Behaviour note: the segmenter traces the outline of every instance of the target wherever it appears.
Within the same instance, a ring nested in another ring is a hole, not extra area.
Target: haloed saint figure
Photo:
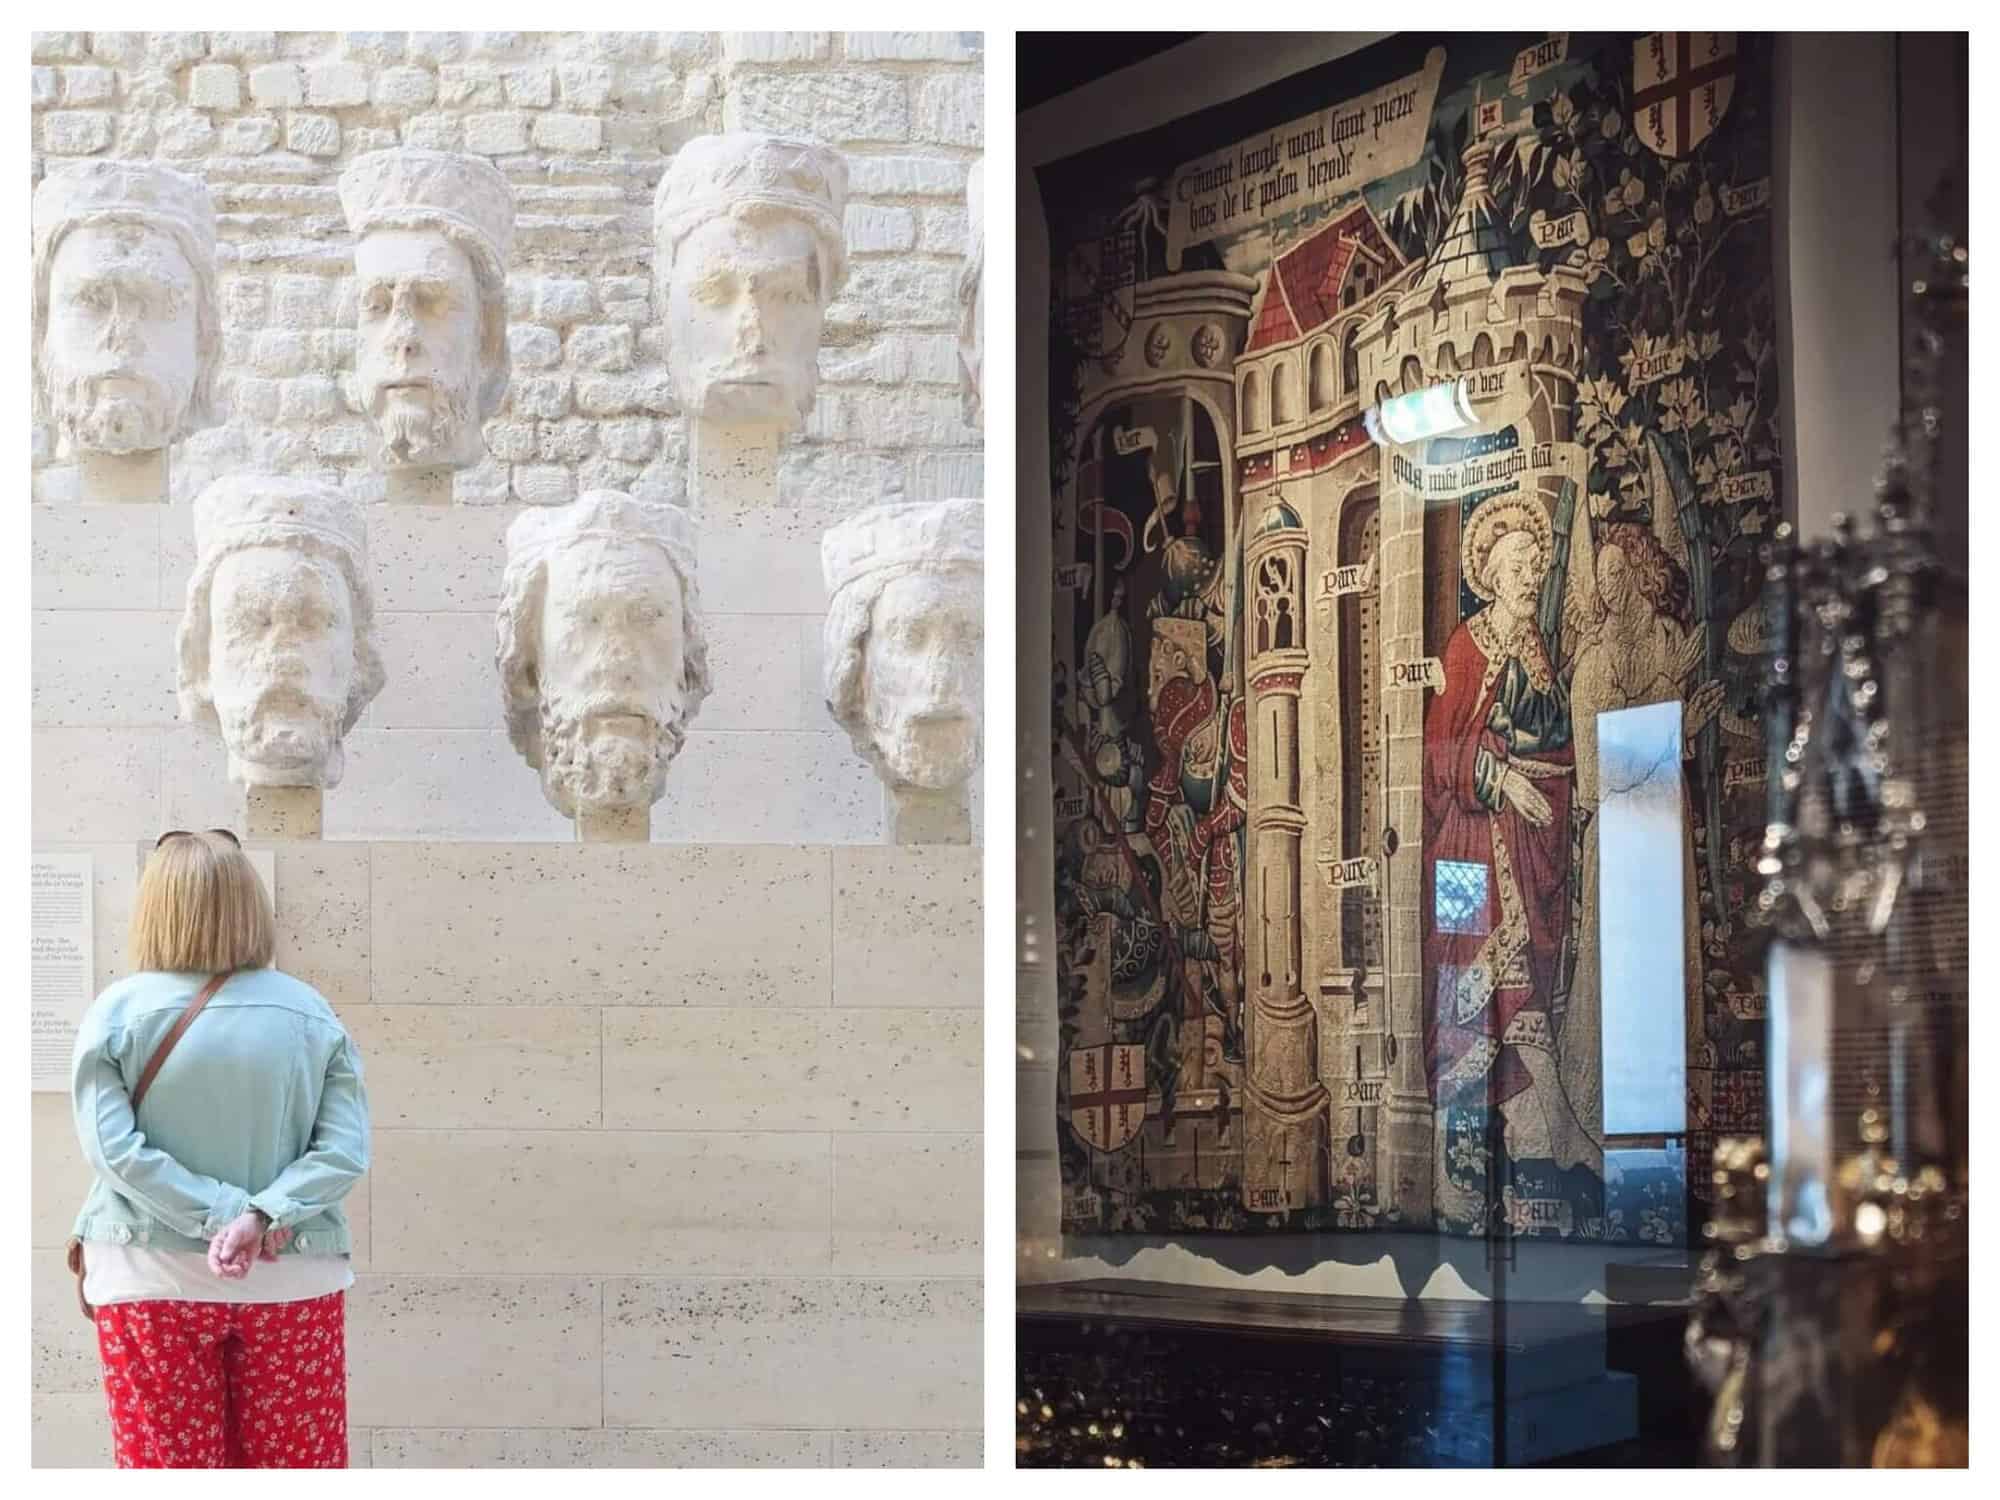
[[[1423,780],[1425,1039],[1433,1103],[1502,1110],[1513,1159],[1552,1158],[1561,1169],[1594,1159],[1596,1145],[1560,1087],[1554,1007],[1570,913],[1572,752],[1569,692],[1552,667],[1538,618],[1539,593],[1551,561],[1554,531],[1535,498],[1503,494],[1481,503],[1466,525],[1460,560],[1466,584],[1486,604],[1453,629],[1444,657],[1444,688],[1432,699],[1425,718]]]

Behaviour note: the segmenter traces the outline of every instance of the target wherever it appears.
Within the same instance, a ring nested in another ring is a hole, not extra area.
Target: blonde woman
[[[309,986],[271,967],[276,933],[269,898],[233,833],[163,834],[141,880],[130,945],[135,972],[100,994],[82,1022],[73,1061],[74,1126],[96,1179],[76,1222],[70,1251],[85,1314],[95,1321],[118,1467],[346,1467],[344,1292],[353,1282],[342,1200],[368,1168],[370,1134],[360,1055],[327,1002]]]

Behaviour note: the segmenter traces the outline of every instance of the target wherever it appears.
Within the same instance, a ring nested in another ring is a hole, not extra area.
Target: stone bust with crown
[[[529,765],[540,773],[545,797],[589,839],[643,839],[649,836],[650,806],[663,795],[666,772],[685,742],[686,730],[711,689],[707,642],[697,583],[695,522],[683,508],[600,489],[561,507],[527,509],[511,524],[497,633],[497,663],[510,739]]]
[[[846,164],[837,152],[815,143],[753,133],[727,133],[694,138],[677,153],[659,182],[654,210],[657,305],[664,317],[669,377],[675,397],[689,416],[727,425],[796,431],[810,412],[816,391],[817,355],[825,309],[841,287],[847,269],[843,219],[847,189]]]
[[[329,788],[338,785],[344,772],[344,738],[386,681],[378,649],[364,518],[357,504],[320,481],[252,471],[218,478],[197,497],[193,509],[197,556],[178,633],[178,695],[184,718],[216,727],[226,748],[229,780],[249,788]]]
[[[355,244],[357,339],[353,397],[376,433],[375,464],[390,475],[390,499],[447,502],[452,471],[478,462],[483,454],[482,424],[500,409],[511,377],[507,337],[506,271],[514,230],[514,192],[495,166],[479,157],[402,147],[358,157],[339,178],[339,195]]]
[[[35,415],[54,424],[61,441],[82,467],[84,500],[166,500],[166,454],[171,445],[216,422],[216,379],[222,346],[216,270],[216,217],[210,193],[202,180],[149,162],[86,161],[48,174],[35,190],[32,209],[33,358]]]
[[[884,781],[899,808],[945,798],[963,814],[963,788],[978,763],[982,714],[983,642],[983,501],[955,499],[938,502],[894,503],[872,507],[830,529],[822,538],[822,566],[830,605],[824,628],[825,693],[829,711]]]

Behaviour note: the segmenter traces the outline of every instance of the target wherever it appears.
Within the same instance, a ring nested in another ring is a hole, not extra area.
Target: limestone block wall
[[[355,1465],[978,1464],[981,1349],[980,886],[976,849],[355,842],[275,845],[280,964],[326,994],[362,1048],[375,1128],[374,1167],[352,1197],[357,1285],[349,1300],[350,1415]],[[33,1096],[34,1463],[109,1465],[110,1445],[92,1332],[78,1316],[59,1251],[89,1181],[61,1093]],[[94,854],[97,980],[117,978],[143,846],[126,841],[83,844]]]
[[[505,527],[522,505],[563,503],[592,486],[687,500],[686,425],[668,395],[652,292],[651,195],[668,159],[690,137],[727,128],[795,133],[837,145],[850,161],[849,282],[828,311],[817,407],[805,431],[785,444],[772,506],[703,516],[702,580],[717,682],[653,816],[658,841],[872,843],[881,830],[881,790],[821,704],[819,534],[837,519],[883,500],[982,495],[980,432],[963,422],[956,387],[956,284],[966,231],[964,183],[983,141],[982,41],[978,33],[49,33],[33,38],[32,175],[90,156],[158,159],[205,178],[217,202],[224,325],[223,422],[173,451],[170,507],[79,507],[76,470],[44,427],[34,437],[35,763],[106,790],[87,804],[50,808],[66,836],[126,838],[235,807],[213,748],[174,723],[171,629],[193,561],[188,501],[210,477],[243,464],[309,474],[376,502],[384,482],[365,462],[366,423],[344,394],[354,355],[351,244],[333,184],[352,156],[399,143],[489,155],[515,188],[519,211],[509,299],[513,379],[506,406],[485,426],[489,458],[456,476],[454,506],[440,515],[374,505],[369,516],[392,681],[349,738],[348,779],[326,799],[328,838],[544,839],[568,835],[507,743],[490,658]]]
[[[38,34],[34,39],[33,171],[87,155],[158,157],[208,179],[222,220],[226,423],[174,451],[171,505],[84,505],[48,431],[35,435],[32,517],[33,839],[94,854],[97,988],[119,976],[141,854],[163,828],[242,824],[218,741],[176,721],[173,638],[193,557],[190,498],[210,476],[244,462],[314,474],[371,503],[383,498],[340,386],[352,363],[350,248],[332,183],[352,155],[398,142],[487,153],[516,186],[521,213],[510,297],[514,390],[448,508],[368,505],[388,685],[348,738],[347,778],[326,796],[324,842],[276,846],[280,964],[324,991],[360,1042],[374,1106],[375,1166],[353,1197],[358,1281],[348,1313],[355,1465],[976,1464],[980,1461],[980,850],[881,846],[881,788],[821,704],[819,535],[830,523],[880,500],[980,496],[980,437],[960,419],[954,351],[965,176],[981,145],[981,44],[976,34]],[[650,845],[578,845],[506,741],[492,656],[505,527],[519,510],[602,485],[684,500],[687,436],[666,390],[651,296],[650,195],[671,153],[694,134],[726,128],[781,130],[835,143],[851,162],[850,283],[829,311],[817,411],[782,453],[773,504],[702,517],[701,576],[716,686],[670,774]],[[109,1464],[95,1349],[57,1255],[88,1181],[61,1094],[33,1097],[34,1451],[36,1465]]]

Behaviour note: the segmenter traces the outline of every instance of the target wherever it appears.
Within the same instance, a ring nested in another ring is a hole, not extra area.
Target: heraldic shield
[[[1099,1151],[1116,1152],[1130,1143],[1137,1136],[1146,1116],[1146,1091],[1143,1046],[1135,1044],[1108,1044],[1071,1049],[1069,1100],[1072,1126],[1088,1144]]]
[[[1140,228],[1131,223],[1122,223],[1091,244],[1074,249],[1064,264],[1064,320],[1073,338],[1095,358],[1117,359],[1128,342],[1135,319],[1135,302],[1141,253]]]
[[[1633,43],[1632,107],[1634,132],[1645,145],[1662,157],[1677,158],[1691,154],[1721,122],[1732,98],[1736,75],[1736,35],[1732,33],[1654,33]]]

